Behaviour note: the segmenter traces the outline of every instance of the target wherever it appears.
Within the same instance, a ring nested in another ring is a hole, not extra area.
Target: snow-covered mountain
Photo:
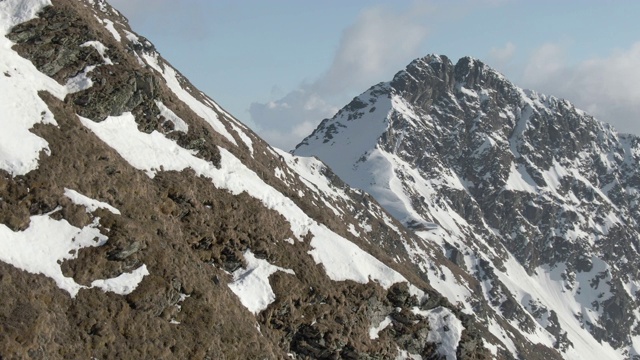
[[[108,359],[285,359],[338,358],[355,359],[478,358],[511,357],[501,340],[483,330],[483,325],[439,294],[412,262],[404,244],[423,242],[362,191],[350,189],[317,159],[299,157],[274,149],[195,87],[158,54],[151,43],[131,30],[125,18],[103,0],[0,0],[0,295],[0,358],[14,359]],[[456,266],[438,253],[436,245],[423,243],[435,262]],[[531,343],[519,342],[524,352],[536,350]]]
[[[123,16],[103,0],[0,0],[0,295],[0,358],[316,359],[478,359],[631,358],[639,353],[637,253],[637,138],[620,135],[560,100],[522,91],[479,62],[464,58],[455,67],[444,57],[418,59],[390,83],[375,86],[317,129],[296,151],[322,158],[300,157],[273,148],[190,83],[159,54],[148,40],[134,33]]]
[[[446,56],[430,55],[412,62],[389,82],[373,86],[322,124],[293,151],[296,156],[316,156],[330,167],[334,173],[351,186],[368,192],[390,213],[424,241],[404,241],[405,250],[432,286],[467,313],[471,314],[491,332],[514,357],[532,358],[519,343],[520,336],[541,347],[552,348],[568,359],[640,359],[640,269],[639,244],[640,137],[621,134],[563,100],[519,88],[479,60],[464,57],[454,65]],[[457,265],[433,260],[435,255],[424,244],[437,244],[441,253]]]

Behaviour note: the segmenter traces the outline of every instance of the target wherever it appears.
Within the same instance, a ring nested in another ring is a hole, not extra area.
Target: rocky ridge
[[[437,292],[415,266],[404,244],[421,242],[365,193],[346,186],[319,160],[294,156],[272,148],[185,79],[160,56],[149,41],[133,32],[120,13],[102,0],[0,0],[0,86],[4,99],[0,104],[2,131],[0,135],[0,294],[0,359],[80,358],[325,359],[445,358],[512,358],[498,338],[483,330],[483,326]],[[457,267],[427,243],[435,261]],[[536,347],[522,339],[521,349],[533,353]]]

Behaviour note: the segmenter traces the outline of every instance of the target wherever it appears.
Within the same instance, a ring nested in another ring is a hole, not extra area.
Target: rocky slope
[[[117,11],[102,0],[0,0],[0,258],[0,359],[95,359],[295,359],[512,358],[502,340],[487,332],[482,324],[440,295],[414,262],[404,243],[418,243],[433,256],[428,260],[457,270],[457,266],[438,253],[437,248],[407,231],[366,193],[349,188],[318,160],[293,156],[272,148],[186,80],[159,55],[149,41],[133,32]],[[559,355],[553,349],[540,349],[520,336],[518,350],[548,358]]]
[[[528,358],[515,338],[520,335],[535,344],[556,349],[566,359],[640,359],[639,240],[640,138],[619,133],[563,100],[521,89],[478,60],[463,57],[455,65],[445,56],[431,55],[414,61],[389,82],[378,84],[356,98],[333,117],[325,120],[293,152],[299,156],[317,156],[348,184],[368,192],[397,219],[427,243],[439,245],[439,251],[460,268],[432,261],[434,255],[418,242],[403,242],[407,252],[436,289],[486,326],[514,356]]]

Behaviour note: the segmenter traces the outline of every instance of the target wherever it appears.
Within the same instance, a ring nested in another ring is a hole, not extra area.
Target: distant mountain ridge
[[[477,282],[475,288],[459,276],[457,282],[473,291],[446,294],[448,283],[435,287],[453,302],[457,301],[486,322],[494,335],[501,337],[495,323],[505,319],[530,341],[558,349],[567,358],[638,358],[640,350],[639,271],[640,260],[638,253],[640,235],[638,206],[640,138],[619,133],[573,106],[570,102],[519,88],[481,61],[466,57],[453,64],[446,56],[430,55],[413,61],[389,82],[375,85],[321,124],[293,150],[296,155],[318,157],[348,184],[372,194],[385,209],[426,241],[439,244],[442,252]],[[430,267],[429,255],[410,243],[408,250],[432,282],[441,272]]]

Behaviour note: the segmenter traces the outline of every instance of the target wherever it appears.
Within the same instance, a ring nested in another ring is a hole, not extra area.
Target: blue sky
[[[640,1],[527,1],[505,0],[447,1],[409,1],[351,0],[347,1],[257,0],[110,0],[112,4],[128,17],[134,30],[152,41],[163,55],[198,87],[274,145],[289,151],[325,117],[330,117],[353,97],[379,81],[387,81],[413,59],[432,53],[448,55],[454,62],[462,56],[474,56],[495,68],[520,86],[567,99],[624,132],[640,133],[640,23],[636,20],[640,11]]]

